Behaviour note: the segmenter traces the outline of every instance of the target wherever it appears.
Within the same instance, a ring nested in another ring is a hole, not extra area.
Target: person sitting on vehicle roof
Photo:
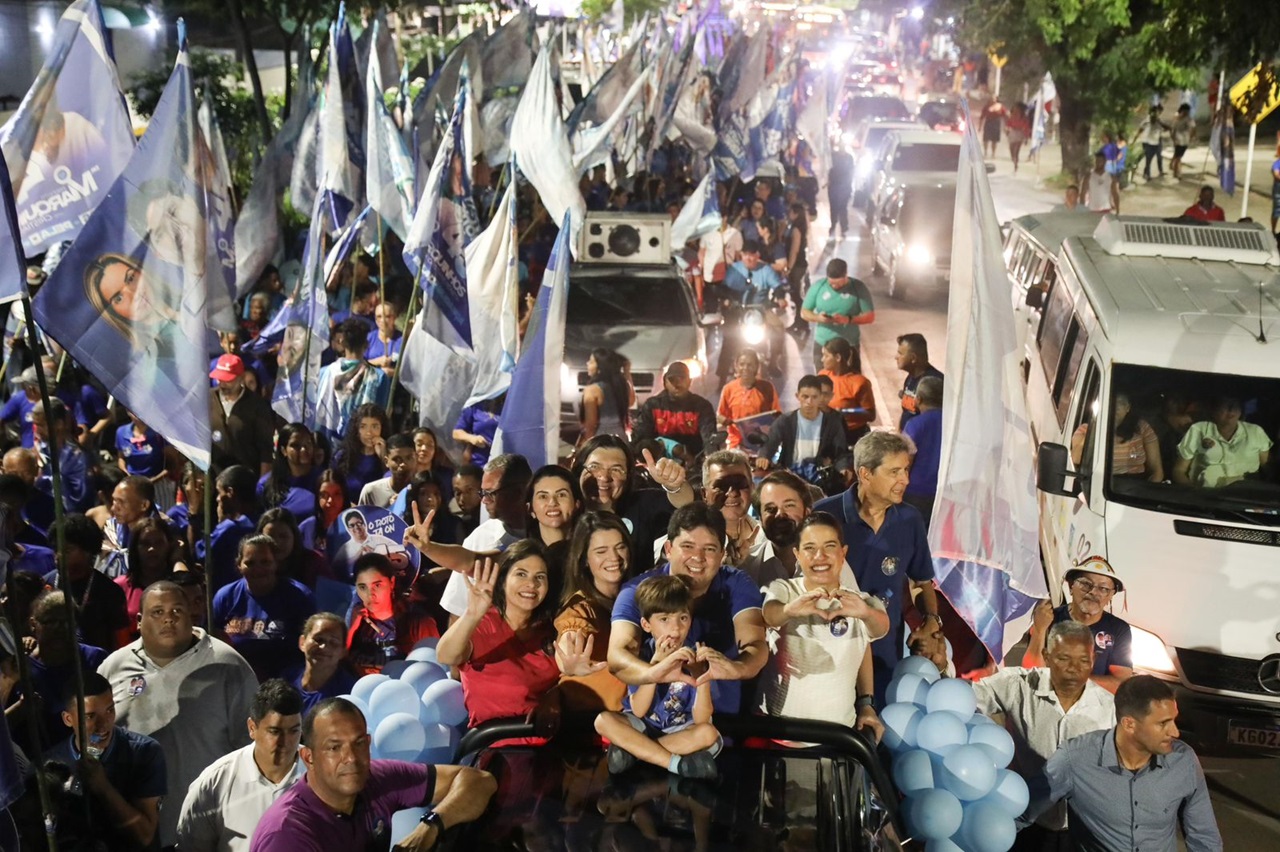
[[[693,618],[693,582],[688,575],[651,575],[635,589],[634,601],[640,612],[640,627],[647,635],[642,654],[648,658],[656,677],[641,684],[629,684],[625,712],[606,711],[596,716],[596,732],[609,740],[608,765],[610,773],[621,773],[641,761],[669,769],[671,773],[690,778],[715,778],[718,774],[714,760],[724,742],[712,723],[713,701],[711,688],[717,672],[698,657],[704,646],[689,641]],[[705,669],[695,678],[692,672],[699,668]]]
[[[874,680],[870,642],[888,633],[890,621],[880,600],[842,584],[842,568],[847,551],[839,522],[827,513],[813,513],[800,522],[796,554],[801,576],[773,581],[766,592],[763,613],[774,647],[761,679],[762,710],[770,715],[828,721],[870,731],[878,740],[884,731],[873,706]]]
[[[1227,486],[1259,472],[1268,462],[1272,441],[1261,427],[1241,420],[1242,408],[1240,398],[1224,396],[1215,400],[1210,412],[1210,420],[1193,423],[1179,444],[1172,474],[1173,481],[1178,484],[1217,488]]]
[[[1065,578],[1070,590],[1070,601],[1054,609],[1049,599],[1039,602],[1034,610],[1029,643],[1022,661],[1024,668],[1044,665],[1046,637],[1053,625],[1068,621],[1078,622],[1088,627],[1094,634],[1093,681],[1113,692],[1124,681],[1133,676],[1131,656],[1131,628],[1127,622],[1104,610],[1117,591],[1123,591],[1123,583],[1108,562],[1100,556],[1094,556],[1068,571]]]

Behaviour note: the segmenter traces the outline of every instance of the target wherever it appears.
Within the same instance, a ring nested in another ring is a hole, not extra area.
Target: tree
[[[959,39],[970,48],[988,53],[998,46],[1000,53],[1014,57],[1039,57],[1056,82],[1060,113],[1059,129],[1064,170],[1073,171],[1088,166],[1091,129],[1097,122],[1123,128],[1132,121],[1133,111],[1150,93],[1193,85],[1199,77],[1198,65],[1215,44],[1200,26],[1204,18],[1192,21],[1195,6],[1208,5],[1195,0],[1028,0],[1024,3],[1007,0],[959,0],[962,26]]]
[[[641,18],[647,13],[652,13],[660,11],[668,5],[664,0],[622,0],[624,23],[629,24]],[[600,21],[611,13],[614,5],[614,0],[583,0],[581,7],[581,14],[591,22],[595,23]]]

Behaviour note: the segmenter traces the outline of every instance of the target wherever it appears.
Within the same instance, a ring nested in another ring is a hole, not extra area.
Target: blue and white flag
[[[313,208],[319,182],[320,156],[320,125],[322,112],[320,95],[314,95],[308,105],[307,112],[297,137],[288,186],[291,207],[296,211],[309,211]]]
[[[604,74],[588,92],[584,99],[574,107],[566,123],[571,134],[581,122],[590,125],[600,125],[613,115],[631,87],[641,74],[643,65],[640,50],[641,45],[638,41],[630,47]]]
[[[1046,72],[1032,104],[1034,114],[1030,144],[1030,150],[1033,154],[1043,145],[1046,138],[1047,123],[1049,112],[1049,104],[1057,98],[1056,87],[1050,73]]]
[[[407,237],[416,199],[413,181],[414,164],[400,132],[385,106],[383,90],[379,82],[383,76],[378,49],[369,51],[369,59],[366,77],[366,94],[367,122],[365,138],[366,162],[366,195],[368,203],[388,227],[403,240]],[[377,46],[379,22],[375,19],[373,40]]]
[[[216,246],[219,260],[217,276],[209,276],[210,300],[209,312],[210,322],[223,329],[230,329],[236,326],[234,303],[237,297],[235,251],[235,235],[236,215],[234,207],[231,172],[222,136],[209,94],[209,86],[206,80],[201,102],[197,112],[197,128],[201,141],[198,168],[201,183],[207,187],[205,195],[206,215],[210,237]],[[220,262],[226,258],[232,258],[230,263]]]
[[[518,328],[519,276],[517,220],[517,182],[513,171],[497,212],[489,226],[465,249],[469,302],[472,327],[487,330],[474,338],[474,381],[467,406],[498,396],[509,388],[519,346]]]
[[[751,144],[750,132],[746,125],[746,118],[741,112],[728,117],[721,126],[714,149],[711,154],[715,168],[717,179],[724,180],[739,178],[745,183],[754,179],[757,166],[754,156],[755,147]]]
[[[272,396],[272,409],[288,422],[302,422],[310,428],[315,426],[321,356],[329,344],[329,317],[325,288],[327,266],[322,252],[324,235],[323,199],[318,196],[313,201],[312,216],[303,258],[303,273],[287,296],[284,305],[259,336],[259,341],[279,343],[277,379]]]
[[[525,457],[534,469],[556,462],[559,456],[560,434],[561,366],[563,362],[569,279],[571,226],[570,217],[566,214],[554,244],[503,409],[493,444],[493,454],[516,453]]]
[[[574,167],[572,153],[564,123],[560,116],[551,66],[553,50],[549,47],[539,53],[512,122],[510,144],[513,157],[522,174],[532,183],[553,220],[567,223],[572,251],[576,251],[577,237],[587,210],[578,185],[578,174]]]
[[[455,100],[453,115],[426,180],[426,187],[406,237],[403,257],[408,268],[418,276],[425,295],[424,306],[435,306],[433,311],[423,311],[427,321],[425,330],[448,346],[468,350],[472,348],[472,331],[467,300],[464,246],[479,232],[470,195],[469,164],[472,158],[463,131],[469,87],[465,83],[465,72]]]
[[[96,0],[77,0],[62,14],[48,58],[17,110],[0,131],[0,143],[10,171],[25,252],[33,256],[62,241],[74,239],[123,170],[135,148],[132,127],[109,46],[105,40],[102,13]]]
[[[1020,358],[999,229],[975,127],[967,116],[958,177],[947,339],[946,379],[944,389],[942,452],[929,542],[940,589],[997,661],[1019,636],[1003,625],[1029,612],[1037,600],[1048,596],[1039,556],[1038,509],[1033,470],[1033,450],[1019,366]]]
[[[341,229],[353,211],[362,209],[364,205],[365,135],[365,100],[361,82],[363,78],[356,64],[354,46],[342,6],[338,18],[331,26],[327,74],[319,124],[319,191],[326,196],[326,211],[329,217],[328,229],[331,234]]]
[[[292,171],[295,152],[302,129],[312,114],[312,103],[300,98],[294,101],[293,111],[268,146],[254,174],[250,189],[244,200],[235,224],[236,256],[236,289],[238,299],[247,295],[267,265],[283,259],[279,219],[279,207],[286,180]]]
[[[105,386],[107,392],[140,417],[201,469],[207,469],[210,461],[208,352],[214,291],[225,288],[223,268],[234,268],[234,257],[224,252],[210,219],[211,178],[210,155],[198,128],[184,30],[180,21],[178,60],[147,130],[133,155],[33,303],[35,317],[42,328]]]
[[[0,217],[0,305],[28,296],[26,281],[26,263],[21,244],[21,239],[9,173],[3,158],[0,153],[0,205],[4,205]]]
[[[722,219],[718,201],[717,184],[714,178],[714,169],[708,171],[686,202],[671,226],[671,246],[674,252],[679,252],[691,240],[720,229]]]
[[[653,66],[649,66],[635,79],[630,89],[616,107],[615,112],[600,125],[588,127],[580,126],[573,132],[571,141],[573,152],[572,158],[574,171],[579,174],[596,165],[609,162],[611,147],[610,142],[614,137],[619,125],[639,109],[638,98],[652,78]]]

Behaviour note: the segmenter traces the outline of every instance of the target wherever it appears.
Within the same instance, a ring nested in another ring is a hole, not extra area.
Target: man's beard
[[[765,521],[763,526],[766,537],[776,548],[792,548],[798,543],[798,523],[788,516],[778,515]]]

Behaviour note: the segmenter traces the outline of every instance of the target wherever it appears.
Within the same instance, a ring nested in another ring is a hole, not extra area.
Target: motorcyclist
[[[755,307],[763,309],[769,343],[768,367],[773,372],[779,372],[784,354],[783,323],[774,309],[776,300],[785,299],[784,282],[778,273],[763,260],[760,243],[750,240],[742,248],[739,259],[726,270],[723,285],[729,292],[730,304],[739,304],[745,308]],[[733,349],[736,353],[736,347],[726,346],[726,350]]]

